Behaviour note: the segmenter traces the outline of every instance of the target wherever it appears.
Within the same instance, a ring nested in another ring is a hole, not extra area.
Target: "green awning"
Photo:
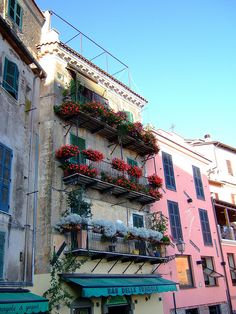
[[[110,275],[90,275],[68,274],[61,275],[65,281],[75,284],[80,286],[81,290],[82,297],[94,297],[107,296],[128,295],[151,294],[155,293],[159,293],[177,290],[175,282],[162,278],[156,275]]]
[[[4,292],[0,291],[0,314],[27,314],[43,312],[47,312],[48,310],[48,300],[42,297],[29,292],[25,292],[25,289],[24,292]]]

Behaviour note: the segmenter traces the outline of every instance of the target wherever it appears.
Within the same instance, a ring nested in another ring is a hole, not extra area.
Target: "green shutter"
[[[132,123],[133,123],[134,119],[133,118],[133,114],[131,112],[127,111],[125,111],[125,112],[127,116],[128,121]]]
[[[3,80],[3,84],[2,84],[5,90],[6,90],[16,99],[18,98],[18,94],[19,76],[19,71],[17,65],[6,58],[5,57],[4,71]]]
[[[22,31],[22,22],[23,12],[22,8],[19,4],[18,1],[14,0],[9,0],[8,10],[8,14],[11,18],[19,27]]]
[[[0,277],[2,280],[3,276],[4,260],[5,242],[5,232],[0,232]]]
[[[134,160],[130,158],[127,158],[127,163],[132,166],[138,166],[138,165],[137,161]]]
[[[79,147],[80,152],[86,148],[86,143],[85,139],[75,136],[77,135],[71,134],[70,135],[70,143]],[[86,159],[84,158],[83,154],[79,154],[79,156],[78,157],[74,157],[70,159],[70,162],[75,163],[79,162],[80,163],[84,164],[86,163]]]

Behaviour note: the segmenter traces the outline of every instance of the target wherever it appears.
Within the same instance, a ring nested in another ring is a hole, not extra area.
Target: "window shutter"
[[[230,160],[226,160],[228,172],[229,175],[233,176],[233,172],[232,165]]]
[[[9,0],[8,13],[10,17],[14,20],[15,20],[15,0]]]
[[[133,166],[138,166],[138,165],[137,161],[130,158],[127,158],[127,161],[128,165]]]
[[[197,198],[200,199],[205,200],[204,192],[203,187],[201,175],[200,170],[198,167],[192,166],[193,170],[193,174],[195,187]]]
[[[134,214],[133,215],[133,226],[139,228],[145,227],[144,226],[143,216],[142,215]]]
[[[162,152],[162,158],[164,171],[165,181],[166,188],[176,191],[176,187],[174,174],[174,170],[173,166],[172,157],[171,155],[164,152]]]
[[[132,113],[128,111],[123,111],[126,113],[128,121],[132,123],[134,122],[133,114]]]
[[[174,239],[174,240],[178,241],[179,239],[183,239],[181,223],[180,219],[178,203],[171,201],[167,201],[168,206],[169,218],[171,230],[172,236]]]
[[[205,245],[212,245],[212,240],[210,228],[209,222],[208,215],[207,211],[203,209],[199,209],[199,213],[200,219],[202,230],[203,240]]]
[[[4,262],[5,243],[5,232],[0,232],[0,277],[2,280],[3,276]]]
[[[86,143],[85,139],[75,136],[77,135],[71,134],[70,135],[70,143],[79,147],[80,152],[85,149],[86,147]],[[85,164],[86,162],[86,160],[82,153],[79,154],[79,161],[80,163]],[[78,161],[78,157],[72,157],[74,158],[70,158],[70,162],[75,163],[77,163]]]
[[[21,30],[22,28],[22,17],[23,13],[22,15],[22,10],[21,6],[17,3],[16,5],[15,20],[16,24],[20,27]]]
[[[12,151],[4,146],[0,144],[0,210],[8,212],[9,210],[9,199],[10,193],[11,173],[12,152]]]
[[[6,90],[16,99],[18,98],[18,94],[19,76],[19,72],[18,68],[16,64],[10,61],[6,58],[5,57],[4,71],[3,82],[3,86],[5,90]]]

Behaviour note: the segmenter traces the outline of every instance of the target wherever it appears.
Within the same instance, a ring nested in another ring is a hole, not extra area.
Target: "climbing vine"
[[[72,254],[67,254],[61,258],[57,258],[56,254],[54,254],[52,260],[57,260],[51,265],[50,284],[50,288],[44,293],[44,297],[49,298],[49,312],[55,314],[60,314],[60,306],[64,305],[69,307],[74,297],[68,292],[65,286],[64,282],[60,276],[60,274],[65,273],[72,273],[81,267],[82,264],[84,264],[85,260],[78,260],[78,258]]]

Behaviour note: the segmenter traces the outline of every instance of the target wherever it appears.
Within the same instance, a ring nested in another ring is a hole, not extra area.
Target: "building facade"
[[[40,145],[39,150],[39,185],[37,220],[37,242],[34,292],[50,297],[53,308],[61,313],[81,313],[85,314],[108,313],[163,313],[162,292],[176,290],[176,284],[165,279],[154,273],[158,265],[167,261],[161,250],[163,234],[157,228],[153,228],[149,213],[150,205],[160,198],[159,186],[150,185],[146,176],[145,163],[148,156],[155,154],[158,150],[155,138],[150,131],[144,130],[141,122],[141,109],[147,103],[145,99],[68,46],[60,42],[57,32],[50,28],[50,12],[45,12],[46,21],[43,30],[41,43],[38,47],[38,57],[41,65],[47,73],[47,77],[41,89],[39,124]],[[57,271],[60,279],[54,286],[50,280]],[[160,249],[154,253],[153,243]],[[51,289],[57,289],[57,299]]]
[[[8,1],[0,1],[0,106],[1,110],[0,121],[0,250],[0,285],[1,289],[0,312],[12,313],[20,307],[26,311],[26,306],[22,303],[24,297],[28,302],[29,312],[31,307],[42,310],[48,310],[47,302],[41,298],[33,297],[35,302],[31,300],[32,295],[26,290],[21,290],[33,284],[36,227],[37,191],[38,157],[38,123],[39,103],[40,83],[46,74],[36,60],[33,51],[35,47],[28,37],[34,37],[33,28],[39,37],[44,18],[32,1]],[[30,19],[32,28],[27,27]],[[14,298],[18,299],[18,303],[14,302]],[[41,305],[37,302],[41,299]]]
[[[194,147],[198,151],[212,160],[212,162],[209,166],[208,171],[208,177],[210,189],[214,204],[216,219],[218,227],[218,231],[221,242],[224,268],[227,279],[228,291],[230,295],[232,310],[236,312],[236,302],[235,295],[236,291],[235,284],[236,286],[235,280],[236,276],[235,272],[236,244],[235,230],[236,220],[236,190],[235,186],[236,182],[235,176],[236,170],[236,149],[233,147],[217,141],[213,141],[209,135],[207,135],[201,140],[193,140],[189,141]]]
[[[179,288],[177,292],[173,293],[168,293],[164,295],[164,303],[165,313],[192,314],[199,313],[230,313],[230,309],[226,291],[226,283],[220,250],[220,244],[218,238],[207,175],[207,170],[211,161],[198,153],[179,136],[174,133],[169,133],[159,129],[156,134],[160,148],[160,153],[155,157],[156,161],[157,173],[163,180],[163,198],[152,206],[152,211],[157,212],[161,211],[168,219],[169,223],[168,227],[168,231],[172,238],[174,245],[168,247],[166,255],[169,256],[170,262],[166,265],[161,265],[158,270],[162,274],[167,278],[179,283]],[[180,239],[184,241],[185,245],[184,250],[181,255],[176,246]],[[151,162],[148,168],[151,173],[153,170]]]

